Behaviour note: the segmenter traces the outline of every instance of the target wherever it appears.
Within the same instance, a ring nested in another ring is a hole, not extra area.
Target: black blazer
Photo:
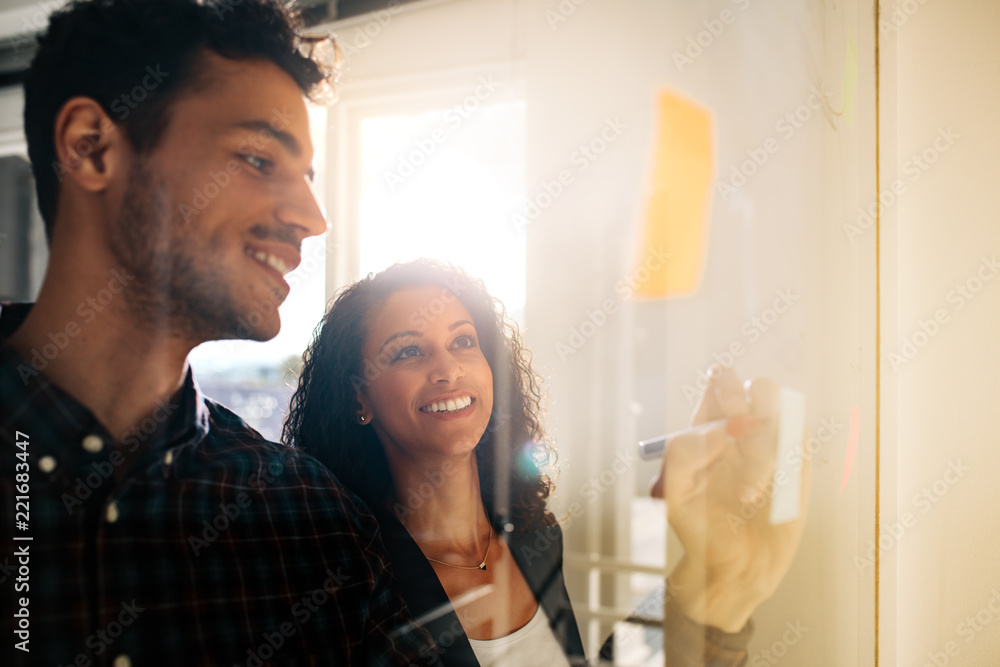
[[[431,635],[438,649],[442,664],[446,666],[480,666],[456,614],[430,563],[401,523],[386,509],[372,507],[381,527],[383,541],[392,563],[394,582],[413,615]],[[507,534],[499,526],[493,526],[498,535],[508,535],[508,543],[514,559],[547,617],[557,640],[563,648],[571,664],[585,664],[583,645],[566,589],[562,572],[562,529],[557,525],[523,534],[516,532]],[[433,660],[428,653],[428,663]]]

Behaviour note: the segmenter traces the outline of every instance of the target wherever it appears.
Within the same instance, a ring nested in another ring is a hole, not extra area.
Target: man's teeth
[[[290,267],[282,260],[278,257],[259,251],[250,251],[250,255],[259,261],[270,266],[283,275],[290,271]]]
[[[471,397],[467,396],[458,398],[435,402],[422,408],[421,411],[428,412],[450,412],[460,410],[470,405],[472,401]]]

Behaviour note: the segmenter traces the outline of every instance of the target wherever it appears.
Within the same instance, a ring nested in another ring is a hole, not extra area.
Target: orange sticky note
[[[711,114],[706,109],[670,91],[662,91],[658,97],[659,126],[641,250],[636,263],[636,295],[653,298],[690,296],[697,291],[702,274],[708,234],[708,212],[714,168]]]

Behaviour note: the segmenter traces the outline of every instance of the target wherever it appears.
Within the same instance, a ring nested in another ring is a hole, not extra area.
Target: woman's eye
[[[419,354],[419,349],[415,346],[407,346],[398,351],[395,356],[393,360],[400,360],[404,359],[411,358]]]
[[[458,348],[473,348],[476,346],[476,342],[474,338],[470,336],[459,336],[455,341],[453,345]]]

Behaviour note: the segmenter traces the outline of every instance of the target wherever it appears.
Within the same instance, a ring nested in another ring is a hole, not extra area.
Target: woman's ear
[[[99,103],[88,97],[73,97],[64,104],[57,115],[54,127],[55,150],[57,163],[53,165],[61,183],[67,176],[84,190],[95,193],[105,190],[113,179],[121,175],[117,172],[123,169],[131,149],[120,128],[113,123]]]
[[[356,397],[355,418],[360,425],[369,425],[372,421],[372,413],[362,391],[359,391]]]

